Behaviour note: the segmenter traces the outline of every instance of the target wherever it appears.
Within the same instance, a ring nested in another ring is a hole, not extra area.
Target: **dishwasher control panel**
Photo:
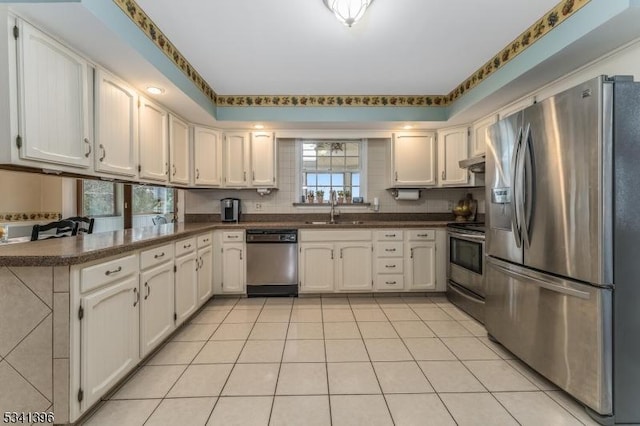
[[[298,234],[297,230],[284,229],[250,229],[246,231],[246,239],[247,243],[297,243]]]

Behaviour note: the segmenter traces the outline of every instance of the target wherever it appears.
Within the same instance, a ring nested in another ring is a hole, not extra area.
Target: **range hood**
[[[460,168],[468,169],[474,173],[485,173],[485,154],[459,161]]]

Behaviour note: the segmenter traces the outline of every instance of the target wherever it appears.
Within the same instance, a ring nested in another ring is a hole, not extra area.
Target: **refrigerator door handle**
[[[512,232],[514,236],[517,248],[522,248],[522,241],[521,228],[519,220],[517,208],[518,192],[518,186],[517,179],[519,151],[522,143],[523,131],[521,126],[518,131],[518,135],[515,146],[514,145],[511,161],[511,171],[510,169],[511,178],[512,198],[510,203],[511,211],[511,218]]]
[[[541,274],[535,273],[521,273],[514,270],[505,263],[489,257],[489,262],[498,270],[507,275],[519,280],[523,280],[535,281],[536,285],[537,285],[548,290],[587,300],[591,297],[590,293],[562,286],[550,280]]]
[[[527,123],[524,133],[521,139],[518,157],[516,173],[518,177],[516,178],[517,184],[515,187],[517,216],[520,227],[521,240],[523,245],[528,248],[530,245],[528,220],[525,210],[525,184],[527,184],[526,174],[526,160],[529,149],[529,140],[531,133],[531,128],[530,123]]]

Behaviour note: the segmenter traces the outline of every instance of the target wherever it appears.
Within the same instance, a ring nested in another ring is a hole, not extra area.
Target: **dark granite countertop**
[[[315,224],[289,220],[285,221],[246,221],[238,223],[203,222],[171,224],[78,236],[12,244],[0,245],[0,266],[58,266],[79,264],[111,256],[184,238],[212,230],[260,228],[324,229],[367,228],[407,228],[444,227],[451,220],[366,220],[355,223],[351,220],[340,221],[336,224]]]

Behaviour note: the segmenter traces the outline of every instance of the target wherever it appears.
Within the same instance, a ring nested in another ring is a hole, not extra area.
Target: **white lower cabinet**
[[[416,230],[414,231],[408,231],[405,246],[408,257],[406,260],[406,277],[408,290],[436,290],[436,250],[435,231],[431,230]]]
[[[198,249],[198,256],[197,260],[198,264],[198,282],[197,287],[198,291],[197,296],[197,302],[199,307],[206,302],[212,295],[213,269],[213,250],[211,244],[208,245]]]
[[[245,267],[244,243],[224,243],[222,251],[222,293],[245,293]]]
[[[141,297],[140,326],[140,356],[144,357],[160,344],[175,328],[174,314],[175,310],[175,300],[173,250],[173,245],[167,245],[141,252],[141,266],[143,270],[140,275],[140,293]]]
[[[126,266],[118,265],[119,260],[107,262],[104,272],[97,277],[101,281],[85,282],[81,281],[79,287],[81,293],[84,287],[93,289],[80,297],[78,316],[80,320],[79,329],[79,388],[75,396],[80,403],[80,410],[84,411],[96,402],[132,369],[137,365],[140,359],[139,352],[139,319],[140,299],[138,273],[130,273]],[[93,278],[99,271],[95,273],[81,274]]]
[[[198,306],[197,287],[197,258],[195,237],[187,240],[183,240],[175,243],[175,250],[176,254],[175,263],[175,322],[176,326],[182,324],[191,314],[195,312]]]
[[[396,230],[390,229],[375,232],[375,247],[374,251],[375,259],[375,278],[374,286],[377,291],[394,291],[396,292],[404,290],[404,249],[403,244],[404,234],[402,230]]]
[[[347,229],[342,231],[326,230],[304,230],[300,232],[299,276],[301,293],[319,293],[341,291],[371,291],[373,285],[372,280],[372,244],[371,231]]]
[[[302,293],[314,293],[333,292],[335,288],[334,251],[334,244],[328,243],[304,243],[300,245],[299,272],[300,286],[299,291]]]
[[[371,291],[373,286],[372,273],[372,242],[336,243],[336,249],[338,253],[337,266],[337,284],[339,290],[348,291]]]

